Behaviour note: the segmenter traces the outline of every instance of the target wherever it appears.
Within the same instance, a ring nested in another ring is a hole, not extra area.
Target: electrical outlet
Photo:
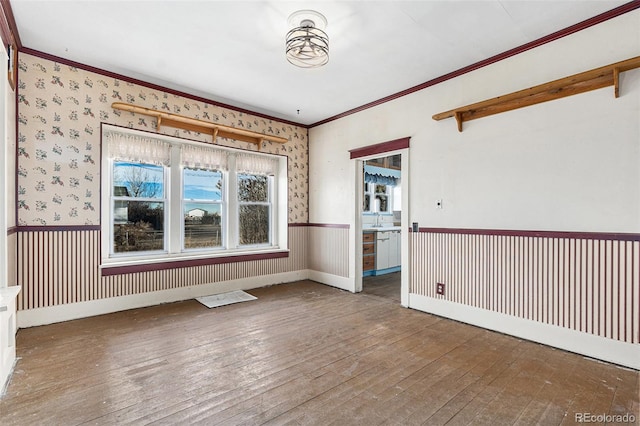
[[[437,286],[436,291],[438,295],[444,295],[445,288],[445,284],[443,283],[437,283]]]

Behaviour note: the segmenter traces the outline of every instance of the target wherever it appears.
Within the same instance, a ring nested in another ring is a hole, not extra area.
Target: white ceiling
[[[549,34],[624,4],[628,0],[574,1],[539,0],[535,1],[496,0],[476,1],[192,1],[63,0],[10,0],[22,45],[28,48],[195,95],[303,124],[311,124],[404,90]],[[320,69],[299,69],[288,63],[283,52],[288,15],[300,9],[314,9],[325,15],[330,43],[330,62]]]

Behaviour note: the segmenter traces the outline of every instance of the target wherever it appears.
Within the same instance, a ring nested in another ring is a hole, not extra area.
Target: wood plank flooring
[[[395,272],[393,273],[375,276],[363,277],[363,294],[373,295],[383,297],[394,301],[400,304],[401,298],[401,272]]]
[[[397,300],[368,292],[372,287],[357,295],[308,281],[251,290],[258,300],[209,310],[194,300],[128,311],[52,325],[20,330],[17,336],[18,363],[5,396],[0,401],[0,425],[156,424],[161,425],[348,425],[573,424],[577,413],[634,415],[638,425],[640,373],[580,356],[401,307]]]

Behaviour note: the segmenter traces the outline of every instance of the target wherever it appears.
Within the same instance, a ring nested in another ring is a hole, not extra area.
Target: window
[[[364,174],[363,178],[364,182],[363,213],[391,214],[394,206],[394,196],[395,188],[399,188],[399,184],[401,175],[401,171],[393,168],[385,167],[381,167],[376,165],[385,162],[391,163],[396,157],[399,161],[400,155],[387,157],[382,159],[367,160],[363,168]],[[400,162],[396,161],[397,165]]]
[[[223,246],[223,213],[224,209],[223,198],[223,175],[221,171],[184,168],[182,183],[183,205],[183,249],[219,248]]]
[[[389,185],[379,184],[375,184],[375,197],[377,208],[378,213],[389,213],[389,203],[388,201],[390,197],[389,189]]]
[[[164,170],[162,166],[150,164],[119,161],[113,161],[113,186],[112,197],[113,212],[112,216],[113,228],[113,252],[118,253],[165,250],[164,231],[166,204],[164,178]]]
[[[363,208],[363,212],[368,213],[372,212],[371,211],[371,194],[369,188],[370,184],[365,182],[364,185],[364,189]]]
[[[287,218],[286,197],[287,191],[286,158],[278,156],[245,151],[208,144],[194,142],[105,125],[103,129],[103,189],[103,206],[110,206],[102,209],[102,238],[103,266],[232,255],[258,251],[281,250],[286,249]]]
[[[393,193],[392,188],[394,186],[367,182],[364,185],[363,212],[366,213],[391,213],[391,202]]]
[[[238,203],[239,207],[238,212],[239,236],[240,245],[268,244],[270,241],[270,229],[269,224],[271,220],[271,186],[269,176],[250,174],[239,174],[237,179],[238,187]]]

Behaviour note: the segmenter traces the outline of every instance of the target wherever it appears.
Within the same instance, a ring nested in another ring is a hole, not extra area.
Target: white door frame
[[[355,163],[355,189],[356,187],[355,208],[356,216],[354,221],[356,230],[355,235],[355,292],[361,292],[363,288],[362,278],[362,215],[363,195],[364,191],[363,180],[363,167],[364,161],[384,157],[395,155],[401,155],[401,180],[402,178],[401,194],[402,199],[401,218],[401,305],[405,307],[409,307],[409,279],[410,275],[409,264],[409,229],[410,225],[409,218],[409,148],[405,148],[398,150],[390,151],[354,159]]]

